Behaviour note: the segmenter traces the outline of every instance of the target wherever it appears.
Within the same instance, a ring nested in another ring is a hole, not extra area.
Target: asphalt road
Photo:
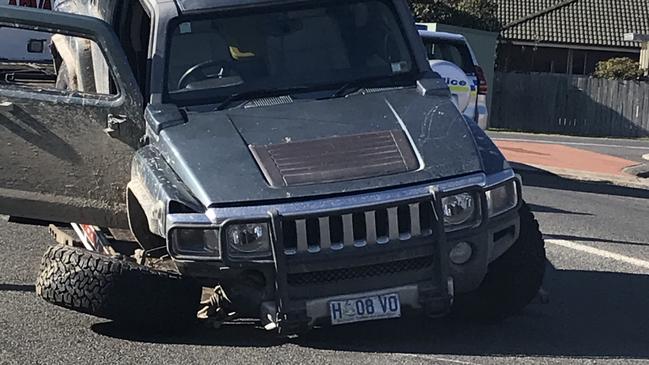
[[[120,330],[107,321],[57,308],[37,298],[33,291],[33,283],[40,256],[49,240],[46,229],[21,226],[0,222],[0,325],[0,364],[128,364],[258,363],[265,364],[390,364],[618,364],[649,363],[649,192],[567,181],[560,178],[533,175],[524,177],[528,186],[525,193],[546,234],[549,265],[545,286],[552,296],[549,304],[533,303],[520,315],[496,324],[481,324],[419,318],[371,323],[317,330],[303,338],[289,341],[280,340],[248,324],[229,325],[219,330],[196,328],[185,334],[173,336]]]
[[[560,144],[571,147],[588,150],[594,152],[610,155],[641,163],[649,163],[649,139],[631,139],[597,138],[576,137],[568,136],[502,132],[489,131],[488,134],[494,139],[530,142]],[[643,158],[646,154],[647,158]]]

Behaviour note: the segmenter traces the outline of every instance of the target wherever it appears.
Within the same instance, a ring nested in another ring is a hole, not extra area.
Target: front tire
[[[196,321],[196,314],[200,303],[201,291],[200,286],[175,274],[156,270],[122,259],[106,256],[83,249],[62,245],[49,246],[43,257],[36,285],[36,294],[54,305],[108,319],[125,324],[133,324],[159,328],[176,328]]]
[[[456,315],[466,318],[488,320],[499,320],[518,313],[530,303],[536,296],[542,284],[546,265],[546,254],[544,241],[537,222],[528,206],[524,203],[519,211],[520,217],[520,236],[513,246],[500,257],[490,264],[487,275],[479,288],[473,292],[457,295],[452,311]]]

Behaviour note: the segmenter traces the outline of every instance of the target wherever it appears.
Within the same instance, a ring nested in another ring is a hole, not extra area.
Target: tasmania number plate
[[[332,325],[336,325],[350,323],[391,318],[397,318],[401,316],[401,311],[399,295],[395,293],[391,294],[369,296],[330,302],[329,307]]]

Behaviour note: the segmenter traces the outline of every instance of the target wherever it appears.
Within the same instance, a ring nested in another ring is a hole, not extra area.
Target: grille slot
[[[331,213],[325,216],[302,218],[283,218],[283,232],[285,251],[285,255],[312,254],[328,251],[388,244],[433,235],[434,219],[433,209],[431,199],[418,202],[396,204],[385,208],[376,208],[370,207],[360,211]]]
[[[268,182],[271,186],[280,187],[359,179],[402,173],[418,169],[419,164],[408,139],[402,130],[392,130],[306,141],[274,144],[268,145],[250,145],[250,149]]]
[[[323,284],[329,284],[342,281],[381,276],[399,273],[419,271],[433,267],[434,262],[433,257],[421,257],[418,258],[392,262],[343,269],[292,274],[288,274],[288,284],[292,286],[301,286]]]

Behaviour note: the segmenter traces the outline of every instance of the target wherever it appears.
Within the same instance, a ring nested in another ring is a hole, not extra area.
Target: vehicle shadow
[[[46,125],[36,119],[27,112],[18,106],[14,106],[13,110],[7,114],[11,116],[11,118],[0,113],[0,125],[6,128],[18,137],[63,160],[73,163],[78,163],[82,160],[73,147],[51,131]]]
[[[649,245],[649,243],[643,242],[636,242],[620,240],[615,240],[602,238],[588,237],[579,236],[575,235],[557,234],[547,234],[543,236],[547,239],[553,239],[573,241],[580,242],[585,242],[608,243],[624,245],[637,246],[645,247]]]
[[[528,205],[534,213],[544,213],[565,214],[569,215],[588,216],[593,216],[593,214],[565,210],[557,208],[547,206],[543,205],[528,203]]]
[[[524,186],[544,188],[567,191],[591,193],[617,196],[646,199],[649,199],[649,188],[643,189],[620,186],[605,182],[597,182],[581,181],[569,179],[553,174],[549,172],[525,165],[524,164],[514,170],[522,176]]]
[[[0,292],[6,291],[9,292],[35,292],[35,286],[33,285],[17,284],[8,284],[0,283]]]
[[[649,334],[649,295],[649,276],[617,273],[562,270],[550,268],[545,285],[551,296],[550,304],[533,303],[521,314],[499,323],[474,323],[448,319],[427,320],[420,317],[317,329],[290,342],[307,348],[359,352],[483,356],[546,356],[592,358],[612,357],[649,359],[649,348],[646,344]],[[197,328],[185,334],[172,336],[135,334],[131,331],[120,330],[109,322],[93,325],[92,330],[102,335],[135,341],[174,344],[190,344],[208,346],[261,347],[277,346],[287,342],[250,325],[227,325],[219,330]]]

